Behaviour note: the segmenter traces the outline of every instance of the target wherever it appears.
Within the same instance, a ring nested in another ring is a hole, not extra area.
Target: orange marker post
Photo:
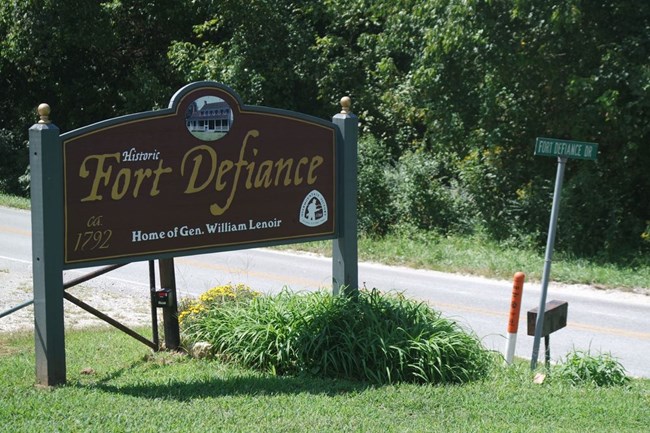
[[[523,294],[523,287],[525,278],[525,274],[522,272],[517,272],[514,277],[509,317],[508,328],[507,330],[508,334],[505,359],[507,364],[511,364],[513,359],[515,350],[521,306],[521,302]]]

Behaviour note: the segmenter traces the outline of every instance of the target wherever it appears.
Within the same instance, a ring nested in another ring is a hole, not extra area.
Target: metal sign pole
[[[340,210],[339,236],[333,240],[333,295],[343,294],[353,296],[358,293],[358,251],[357,228],[357,164],[358,118],[350,110],[351,102],[349,97],[341,98],[342,112],[332,117],[332,122],[338,126],[343,136],[343,146],[341,158],[343,168],[342,179],[338,181],[342,198]]]
[[[173,258],[159,259],[159,274],[161,287],[172,290],[169,295],[172,299],[170,305],[162,307],[165,344],[166,350],[177,350],[180,346],[180,334],[178,318],[177,303],[177,295],[176,288],[175,271]]]
[[[31,177],[32,256],[33,272],[36,378],[39,385],[52,386],[66,384],[66,365],[63,298],[64,293],[63,274],[63,204],[62,198],[63,172],[63,155],[58,127],[51,123],[49,119],[50,107],[42,103],[38,108],[41,120],[29,129],[29,142]]]
[[[555,186],[546,249],[544,266],[542,278],[542,289],[538,311],[531,362],[531,371],[536,368],[539,352],[540,342],[543,330],[544,317],[546,300],[555,240],[560,203],[561,191],[567,157],[562,156],[558,156],[558,162]]]
[[[149,268],[150,290],[150,301],[152,324],[152,340],[156,348],[156,351],[160,350],[159,336],[158,327],[157,308],[155,296],[156,289],[155,266],[154,260],[148,260]]]

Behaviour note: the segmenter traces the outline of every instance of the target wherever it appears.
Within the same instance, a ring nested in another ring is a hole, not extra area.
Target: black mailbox
[[[161,289],[156,289],[154,294],[155,298],[155,303],[157,307],[168,307],[172,305],[172,298],[171,294],[172,290],[163,288]]]
[[[567,322],[568,307],[568,303],[564,301],[553,300],[546,303],[545,306],[543,328],[541,336],[545,337],[558,330],[566,326]],[[533,309],[528,311],[527,318],[527,331],[529,336],[535,336],[536,325],[538,313],[538,308]]]

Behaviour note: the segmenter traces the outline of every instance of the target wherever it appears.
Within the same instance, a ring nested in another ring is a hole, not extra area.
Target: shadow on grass
[[[212,379],[188,382],[182,381],[174,381],[164,384],[157,383],[119,386],[105,384],[91,385],[77,385],[81,387],[97,389],[107,392],[148,399],[165,399],[185,402],[197,399],[212,398],[228,396],[248,396],[252,397],[282,395],[289,395],[308,394],[330,396],[360,392],[373,388],[368,384],[345,381],[327,380],[293,377],[256,377],[252,376],[227,379]]]
[[[133,363],[129,366],[114,371],[101,378],[98,382],[90,384],[77,383],[68,385],[80,388],[99,390],[105,392],[149,399],[165,399],[183,402],[199,399],[229,396],[263,396],[308,394],[330,396],[361,392],[376,387],[370,383],[345,380],[320,378],[308,375],[288,376],[275,376],[256,373],[238,372],[229,377],[218,377],[219,373],[215,372],[213,377],[191,380],[174,379],[172,372],[159,370],[161,375],[170,376],[168,381],[148,377],[141,380],[137,383],[118,385],[109,383],[125,375],[134,376],[138,374],[137,370],[148,362],[141,360]],[[211,368],[207,365],[199,368]]]

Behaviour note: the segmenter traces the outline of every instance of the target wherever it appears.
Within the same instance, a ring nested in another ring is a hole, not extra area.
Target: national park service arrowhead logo
[[[312,190],[304,199],[301,206],[299,219],[302,224],[309,227],[314,227],[324,224],[328,219],[328,208],[325,199],[321,193],[316,190]]]

